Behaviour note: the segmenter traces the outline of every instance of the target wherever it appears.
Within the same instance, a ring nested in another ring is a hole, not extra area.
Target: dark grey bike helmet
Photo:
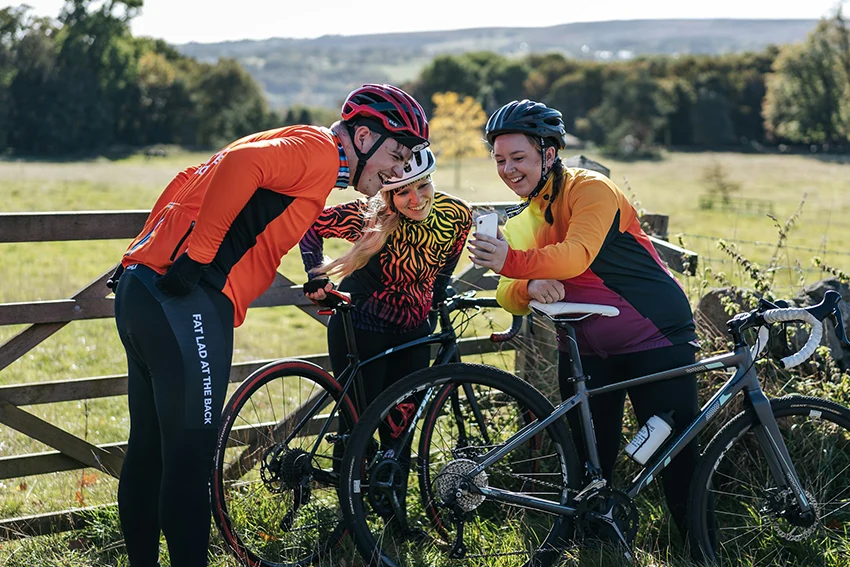
[[[566,148],[566,132],[561,112],[544,104],[526,99],[520,101],[513,101],[503,106],[491,115],[487,122],[485,129],[485,135],[488,143],[492,146],[497,136],[507,133],[523,133],[546,140],[550,139],[559,150]]]

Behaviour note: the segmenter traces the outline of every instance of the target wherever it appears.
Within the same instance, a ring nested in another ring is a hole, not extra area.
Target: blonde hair
[[[335,260],[323,264],[310,271],[311,275],[327,275],[328,277],[342,279],[366,265],[371,257],[380,251],[384,246],[389,237],[398,227],[400,220],[400,216],[393,203],[393,196],[396,191],[384,191],[369,200],[368,209],[365,215],[363,235],[347,252]]]

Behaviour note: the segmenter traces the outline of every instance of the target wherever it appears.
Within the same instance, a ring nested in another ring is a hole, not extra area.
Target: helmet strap
[[[367,161],[380,147],[383,143],[387,136],[379,132],[379,137],[368,152],[363,152],[357,147],[355,139],[355,132],[356,128],[350,123],[346,123],[353,148],[354,148],[358,163],[351,181],[351,186],[356,189]]]
[[[541,150],[541,157],[542,161],[541,168],[541,176],[535,188],[524,201],[516,205],[506,206],[505,213],[507,218],[511,218],[519,214],[528,207],[533,199],[538,196],[545,186],[554,168],[554,161],[552,167],[547,167],[546,160],[546,149],[544,139],[540,138]],[[559,159],[556,154],[556,161]]]

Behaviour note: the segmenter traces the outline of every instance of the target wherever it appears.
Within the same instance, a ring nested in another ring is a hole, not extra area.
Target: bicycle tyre
[[[341,518],[335,486],[321,484],[310,475],[310,497],[300,509],[293,506],[297,489],[284,479],[297,477],[303,479],[307,469],[297,469],[297,457],[310,452],[316,440],[316,419],[306,422],[299,432],[308,434],[294,437],[290,446],[269,461],[273,466],[264,468],[265,458],[281,447],[282,438],[292,433],[307,408],[314,406],[318,396],[327,392],[334,402],[342,398],[342,389],[339,383],[319,366],[306,361],[291,359],[273,362],[254,372],[235,391],[224,408],[217,442],[211,488],[212,513],[219,531],[230,550],[243,564],[255,567],[287,567],[307,565],[329,554],[345,533]],[[333,469],[333,450],[328,463],[325,441],[310,464],[310,472]],[[338,407],[343,420],[351,427],[357,419],[354,405],[347,396]],[[282,524],[288,511],[295,511],[289,529]],[[271,469],[291,471],[269,479]],[[329,401],[321,411],[329,411],[333,406]]]
[[[807,396],[790,396],[771,400],[771,407],[802,485],[816,509],[816,520],[808,525],[795,525],[792,505],[786,496],[770,490],[775,484],[753,430],[758,423],[754,410],[750,408],[738,414],[716,434],[704,452],[693,479],[690,498],[690,538],[692,547],[698,547],[705,559],[719,565],[737,565],[744,559],[754,565],[819,565],[832,556],[840,564],[837,558],[850,556],[850,410],[831,401]]]
[[[453,363],[433,367],[411,374],[382,393],[367,409],[352,432],[343,462],[340,493],[344,516],[354,542],[363,558],[371,565],[397,566],[419,561],[433,566],[443,561],[432,556],[409,557],[410,553],[435,553],[456,565],[457,559],[448,559],[446,541],[438,536],[405,544],[405,549],[396,548],[403,539],[391,540],[391,524],[376,538],[369,523],[370,502],[374,495],[369,493],[369,464],[363,461],[374,449],[377,432],[388,413],[401,401],[418,392],[423,392],[429,388],[465,384],[476,386],[481,390],[497,392],[491,399],[514,399],[517,407],[538,417],[545,417],[553,411],[551,403],[538,391],[526,382],[508,373],[493,367],[466,363]],[[516,525],[528,530],[533,539],[527,541],[511,540],[523,550],[518,553],[502,552],[497,540],[480,543],[493,546],[492,556],[483,557],[480,552],[467,555],[467,564],[491,565],[495,556],[502,557],[497,561],[516,561],[512,565],[545,566],[556,560],[566,543],[566,535],[572,524],[567,518],[524,508],[506,506],[499,503],[485,501],[478,513],[488,505],[516,510]],[[579,486],[579,464],[571,437],[563,420],[558,420],[534,437],[545,437],[544,447],[551,453],[547,462],[558,469],[548,472],[558,488],[548,499],[567,504]],[[537,533],[533,533],[535,523],[526,523],[526,512],[545,516],[550,523]],[[418,512],[414,529],[420,533],[432,528],[422,514],[428,502],[423,502],[423,510]],[[465,543],[469,543],[470,525],[483,525],[487,518],[471,516],[466,522]],[[473,542],[469,551],[480,551],[485,545],[476,547]],[[493,528],[504,530],[506,525],[491,523]],[[414,514],[413,506],[407,506],[408,514]],[[504,540],[501,531],[495,536]],[[518,447],[528,447],[528,441]],[[514,430],[504,432],[506,437]]]

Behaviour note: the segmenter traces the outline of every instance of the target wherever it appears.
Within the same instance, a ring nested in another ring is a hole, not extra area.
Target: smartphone
[[[480,216],[476,218],[476,232],[479,234],[488,236],[493,238],[497,238],[498,214],[496,213],[491,213]]]

